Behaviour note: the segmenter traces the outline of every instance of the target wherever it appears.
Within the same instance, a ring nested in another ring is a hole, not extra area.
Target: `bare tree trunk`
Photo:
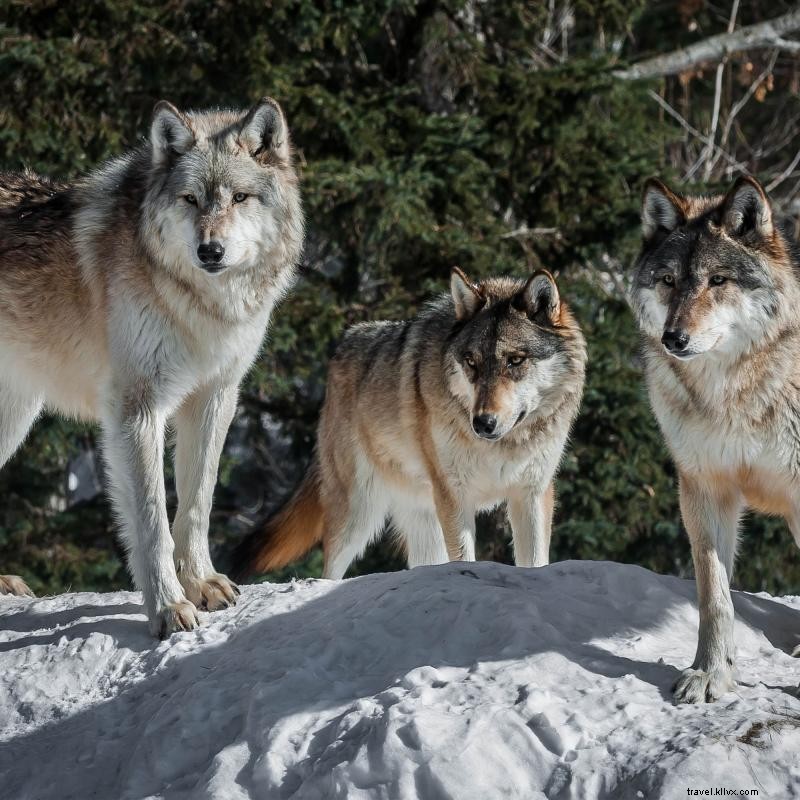
[[[767,48],[772,48],[800,52],[800,42],[782,39],[783,34],[800,30],[800,7],[773,20],[744,27],[735,32],[716,35],[684,48],[640,62],[622,70],[615,71],[614,75],[619,78],[629,80],[675,75],[705,62],[714,62],[738,52]]]

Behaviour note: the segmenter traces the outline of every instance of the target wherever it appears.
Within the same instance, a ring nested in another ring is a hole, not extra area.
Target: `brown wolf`
[[[238,589],[212,566],[207,539],[208,520],[220,452],[235,407],[239,382],[258,353],[272,309],[291,283],[301,246],[303,220],[285,119],[277,103],[267,98],[248,111],[181,112],[166,102],[156,105],[148,143],[73,183],[57,183],[29,173],[0,175],[0,467],[13,454],[42,408],[102,423],[113,498],[135,583],[142,590],[152,632],[164,634],[197,625],[196,606],[213,610],[233,603]],[[177,431],[176,470],[179,505],[170,536],[162,468],[165,427],[170,420]],[[21,593],[25,584],[3,581],[2,588]]]
[[[784,517],[800,545],[800,285],[794,240],[776,224],[767,194],[755,179],[740,178],[724,197],[683,197],[653,178],[645,186],[642,211],[643,245],[636,268],[632,297],[643,340],[647,382],[653,408],[678,469],[682,518],[691,540],[700,610],[699,644],[693,666],[683,672],[674,689],[677,702],[713,701],[734,687],[733,607],[728,586],[734,563],[738,522],[745,507]]]
[[[340,578],[389,518],[412,566],[456,559],[474,560],[475,513],[507,500],[517,564],[529,566],[547,565],[554,496],[552,481],[582,394],[586,353],[582,335],[550,275],[541,270],[526,281],[494,277],[474,284],[457,268],[452,274],[451,291],[410,321],[365,323],[350,329],[331,364],[312,465],[292,500],[261,530],[255,531],[238,551],[240,574],[268,571],[298,558],[322,538],[324,545],[326,578]]]

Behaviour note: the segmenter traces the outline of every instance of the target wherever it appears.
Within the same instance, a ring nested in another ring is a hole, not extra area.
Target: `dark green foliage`
[[[637,242],[639,188],[645,175],[663,171],[668,131],[642,86],[616,81],[610,73],[613,36],[629,59],[658,23],[660,49],[688,39],[673,8],[631,0],[576,3],[568,42],[554,39],[540,47],[549,19],[549,2],[310,2],[144,2],[140,0],[40,2],[5,3],[0,30],[0,169],[30,167],[62,176],[84,171],[147,135],[152,105],[163,96],[180,106],[247,105],[267,93],[279,99],[286,111],[298,153],[309,227],[304,278],[278,312],[264,353],[245,383],[239,416],[229,438],[212,518],[212,538],[222,567],[236,537],[285,498],[309,459],[328,359],[344,327],[360,319],[409,316],[433,293],[444,289],[453,263],[478,276],[545,266],[555,271],[589,339],[591,362],[584,406],[561,474],[553,557],[630,560],[664,572],[689,572],[689,545],[680,528],[673,472],[645,398],[638,361],[636,333],[619,287]],[[64,510],[65,461],[95,439],[85,426],[46,419],[0,475],[0,568],[25,575],[37,591],[128,586],[112,536],[113,522],[104,499]],[[739,579],[746,588],[797,589],[800,570],[787,533],[759,523],[746,538]],[[480,552],[485,558],[512,559],[501,510],[481,523]],[[389,544],[372,549],[357,570],[398,568],[402,562]],[[322,560],[318,552],[276,577],[318,575]]]
[[[556,557],[596,558],[599,552],[616,560],[645,564],[661,572],[683,571],[690,562],[688,540],[682,535],[676,508],[675,478],[655,420],[648,406],[637,355],[638,339],[629,310],[623,300],[601,293],[586,283],[576,285],[576,310],[590,342],[588,375],[582,410],[573,433],[573,442],[558,481],[560,508],[553,549]]]

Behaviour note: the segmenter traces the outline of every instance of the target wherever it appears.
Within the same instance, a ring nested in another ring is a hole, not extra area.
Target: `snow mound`
[[[73,594],[37,600],[3,598],[0,602],[0,794],[13,800],[185,798],[407,798],[415,800],[506,798],[686,798],[688,788],[758,789],[760,797],[800,797],[800,700],[797,696],[798,662],[786,653],[800,640],[800,599],[736,593],[739,688],[712,706],[673,706],[670,685],[693,658],[698,620],[694,584],[632,566],[597,562],[565,562],[539,569],[519,569],[491,563],[453,564],[336,582],[312,581],[245,587],[237,608],[205,616],[201,630],[157,643],[148,636],[137,593]]]

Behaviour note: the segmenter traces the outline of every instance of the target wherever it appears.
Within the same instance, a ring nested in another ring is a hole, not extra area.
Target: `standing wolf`
[[[774,221],[770,203],[763,188],[752,178],[741,178],[724,197],[681,197],[653,178],[645,186],[642,211],[643,247],[637,263],[633,291],[634,308],[642,332],[648,387],[652,405],[679,471],[681,515],[691,540],[700,610],[699,642],[695,662],[676,682],[675,697],[680,702],[714,701],[734,686],[733,608],[728,586],[734,563],[738,521],[745,507],[785,517],[796,540],[800,543],[800,285],[794,242]]]
[[[155,107],[149,143],[72,184],[58,184],[29,173],[0,175],[0,466],[13,454],[43,407],[102,424],[111,490],[133,578],[142,592],[152,632],[163,635],[197,626],[196,607],[214,610],[235,602],[236,586],[214,569],[208,552],[207,527],[221,448],[235,409],[238,385],[259,350],[272,308],[291,283],[301,248],[303,221],[285,118],[275,101],[266,98],[249,111],[181,112],[164,101]],[[178,508],[170,536],[162,468],[165,428],[169,420],[175,426]],[[4,584],[19,593],[26,588],[12,581]]]
[[[540,270],[527,281],[495,277],[475,285],[457,268],[452,274],[451,290],[412,321],[364,323],[349,330],[331,365],[312,466],[290,502],[261,530],[255,531],[241,546],[238,556],[240,574],[271,570],[298,558],[320,539],[324,541],[325,577],[339,579],[389,518],[404,546],[410,566],[475,558],[475,514],[507,499],[517,565],[547,565],[554,496],[552,481],[583,392],[585,342],[550,274]]]

